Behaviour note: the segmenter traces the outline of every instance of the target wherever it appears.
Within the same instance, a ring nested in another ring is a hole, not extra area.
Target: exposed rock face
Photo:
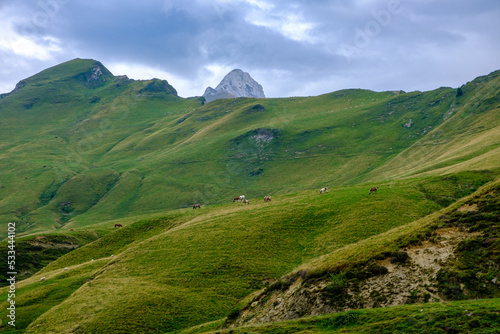
[[[257,82],[247,73],[239,69],[235,69],[225,76],[224,78],[216,88],[208,87],[203,95],[203,96],[207,102],[222,98],[250,97],[257,98],[265,98],[264,92],[262,86]]]
[[[77,74],[73,77],[83,83],[90,88],[96,88],[101,86],[105,84],[109,80],[115,79],[114,78],[113,74],[105,67],[99,62],[95,62],[93,66],[88,68],[83,72]]]

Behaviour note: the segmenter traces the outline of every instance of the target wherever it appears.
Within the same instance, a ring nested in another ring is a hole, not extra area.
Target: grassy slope
[[[52,68],[25,80],[26,84],[0,101],[1,130],[0,164],[3,170],[0,181],[3,187],[0,192],[0,212],[3,221],[20,221],[21,232],[31,228],[33,232],[50,230],[61,226],[74,216],[86,211],[100,200],[109,189],[94,189],[95,185],[102,183],[113,173],[113,180],[105,181],[111,188],[123,172],[114,170],[112,165],[99,167],[96,160],[124,138],[150,126],[159,118],[176,118],[173,114],[186,112],[182,108],[200,105],[199,101],[181,99],[170,93],[143,91],[150,82],[133,82],[123,78],[115,78],[98,62],[86,60],[76,60]],[[98,66],[104,73],[97,82],[88,79],[85,75]],[[72,201],[65,211],[60,204]]]
[[[220,204],[241,193],[254,197],[316,188],[403,177],[451,165],[459,171],[498,166],[498,111],[494,97],[500,85],[495,73],[463,87],[464,95],[457,99],[455,90],[444,87],[430,92],[399,93],[346,90],[309,98],[218,100],[200,108],[200,100],[177,98],[171,91],[159,92],[147,88],[156,82],[134,82],[114,77],[96,61],[75,60],[55,67],[26,80],[28,84],[0,101],[1,129],[0,165],[5,172],[0,177],[0,218],[4,221],[20,220],[21,232],[36,233],[62,228],[66,229],[87,227],[104,221],[164,211],[197,203]],[[106,82],[90,83],[84,75],[96,66],[101,66],[105,74]],[[481,96],[486,96],[482,112],[472,112]],[[441,145],[434,145],[438,133]],[[403,127],[411,121],[411,128]]]
[[[350,283],[354,282],[358,279],[351,276],[360,273],[359,264],[378,257],[382,253],[400,250],[410,245],[418,245],[420,241],[428,239],[432,231],[439,228],[458,227],[462,230],[478,233],[475,237],[458,245],[456,258],[451,259],[437,276],[439,293],[446,300],[454,300],[499,297],[499,290],[494,278],[498,278],[498,260],[499,256],[498,227],[500,195],[500,180],[489,183],[471,196],[466,196],[445,209],[410,223],[347,246],[303,264],[280,280],[284,285],[299,277],[305,278],[301,289],[309,289],[310,280],[324,279],[331,282],[330,273],[341,271],[351,274]],[[496,332],[500,318],[498,314],[499,298],[485,300],[478,303],[469,301],[465,304],[438,303],[425,306],[421,304],[415,307],[409,306],[376,310],[365,310],[289,322],[282,322],[237,328],[235,332],[285,333],[309,329],[313,332],[332,331],[336,329],[347,332],[418,332],[422,330],[429,333],[440,332],[466,332],[491,333]],[[256,299],[266,302],[273,291],[280,288],[274,288],[275,284],[267,289],[261,290],[257,299],[254,294],[248,296],[235,305],[229,314],[244,309]],[[216,323],[193,327],[185,332],[200,333],[212,329],[228,328],[223,320]],[[458,209],[470,205],[479,205],[478,211],[466,212]],[[281,296],[285,299],[288,292],[286,286]],[[423,314],[414,313],[416,309],[426,310]],[[301,296],[300,289],[294,291],[296,296]],[[358,316],[363,316],[364,321],[358,322]],[[337,295],[329,298],[342,298]],[[252,316],[259,317],[259,313]],[[476,317],[471,318],[474,313]]]
[[[393,182],[381,186],[379,194],[368,195],[366,186],[334,188],[325,196],[313,191],[275,197],[271,203],[258,202],[248,206],[236,204],[206,207],[201,210],[183,209],[161,219],[145,220],[108,234],[95,242],[80,248],[52,263],[32,278],[22,282],[18,297],[22,304],[45,311],[42,315],[29,317],[31,323],[28,332],[55,333],[78,328],[83,332],[108,331],[132,329],[162,332],[180,329],[222,318],[239,299],[259,289],[305,262],[408,223],[441,208],[435,198],[429,196],[429,188],[446,197],[464,195],[459,190],[467,185],[468,192],[491,179],[491,175],[486,178],[480,172],[463,177],[452,190],[457,192],[446,193],[451,184],[444,178],[421,179],[408,182]],[[94,278],[75,290],[66,287],[57,279],[65,266],[71,269],[66,274],[72,277],[73,268],[88,267],[97,261],[102,265],[94,273]],[[47,303],[35,296],[44,291],[46,285],[58,286],[63,297],[57,305]],[[45,282],[37,282],[41,276],[48,277]]]
[[[449,112],[444,115],[446,121],[430,131],[427,136],[418,141],[389,162],[371,173],[369,178],[380,179],[399,178],[420,173],[449,173],[467,170],[475,170],[497,168],[500,156],[500,126],[498,122],[500,118],[500,89],[498,82],[500,75],[500,71],[496,71],[487,76],[480,77],[461,87],[464,94],[454,99],[449,107]]]
[[[222,318],[236,301],[301,265],[328,254],[347,254],[346,259],[362,256],[366,250],[357,244],[369,239],[377,250],[376,236],[387,231],[394,234],[420,228],[418,223],[409,223],[438,210],[495,178],[499,164],[498,145],[497,72],[462,87],[465,95],[456,98],[455,90],[444,88],[430,92],[402,94],[347,90],[310,98],[220,100],[201,107],[197,99],[180,99],[170,92],[156,92],[146,88],[157,82],[130,82],[105,73],[106,82],[97,84],[80,75],[100,64],[78,61],[48,70],[0,102],[1,129],[11,122],[12,129],[1,133],[0,162],[2,168],[0,197],[2,221],[18,220],[21,232],[38,233],[58,228],[97,229],[106,236],[55,261],[37,275],[19,283],[18,297],[22,326],[33,332],[147,330],[161,332],[185,328]],[[200,210],[180,209],[160,218],[140,220],[136,216],[148,217],[189,203],[220,204],[243,192],[250,198],[252,205],[210,205]],[[436,175],[486,168],[493,171],[455,174],[442,177],[422,177],[400,180],[424,172]],[[333,189],[326,197],[314,191],[298,191],[326,185]],[[376,179],[380,193],[370,196],[366,192]],[[112,220],[123,222],[127,227],[113,232]],[[273,194],[272,203],[262,204],[262,195]],[[49,279],[40,283],[41,275]],[[17,121],[20,114],[25,124]],[[404,127],[412,119],[411,128]],[[439,141],[431,145],[437,134]],[[5,287],[0,292],[5,297]]]

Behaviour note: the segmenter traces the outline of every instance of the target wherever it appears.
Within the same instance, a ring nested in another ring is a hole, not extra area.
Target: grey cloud
[[[252,73],[270,73],[271,77],[261,79],[274,87],[265,90],[268,96],[285,96],[299,92],[304,87],[303,95],[314,95],[341,88],[356,87],[379,90],[392,89],[432,89],[448,83],[455,85],[500,67],[491,60],[500,54],[500,38],[496,32],[500,30],[500,3],[495,0],[465,1],[401,0],[401,10],[390,15],[389,21],[380,23],[374,13],[387,12],[391,0],[355,1],[327,0],[307,1],[303,0],[267,1],[275,5],[271,11],[262,13],[262,18],[286,19],[286,14],[296,14],[313,25],[308,34],[314,36],[314,41],[295,41],[272,29],[254,25],[246,20],[248,13],[257,9],[244,1],[224,2],[199,0],[103,1],[42,0],[36,3],[26,0],[19,0],[7,6],[17,9],[16,27],[18,32],[32,36],[52,36],[59,39],[66,48],[51,61],[77,57],[90,57],[105,62],[132,63],[155,67],[191,81],[199,81],[206,72],[205,66],[212,64],[241,68]],[[479,62],[460,68],[460,74],[452,70],[447,58],[458,64],[477,58]],[[492,53],[487,57],[469,46],[476,42]],[[348,56],[344,51],[345,45],[354,47],[356,52]],[[56,1],[60,7],[43,6],[48,1]],[[46,19],[43,25],[34,24],[36,17]],[[33,62],[33,68],[43,66],[44,62]],[[371,36],[363,41],[359,33]],[[6,1],[0,1],[0,8],[6,7]],[[2,61],[2,66],[9,66]]]

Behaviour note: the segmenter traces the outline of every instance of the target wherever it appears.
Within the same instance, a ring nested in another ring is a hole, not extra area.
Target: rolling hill
[[[458,88],[441,88],[427,92],[376,92],[358,89],[348,89],[319,96],[276,99],[219,99],[206,104],[202,98],[181,98],[165,80],[136,81],[112,74],[98,61],[76,59],[44,71],[20,82],[14,91],[0,96],[0,217],[4,225],[15,220],[20,262],[16,298],[17,333],[206,332],[210,331],[278,333],[348,331],[416,331],[424,324],[429,332],[456,330],[463,325],[470,331],[483,332],[498,325],[499,270],[498,211],[500,160],[500,71],[476,79]],[[0,288],[2,331],[9,332],[6,315],[8,287]],[[462,299],[485,299],[467,305],[469,311],[460,313]],[[231,203],[233,196],[245,194],[251,204]],[[319,194],[318,188],[329,186],[328,194]],[[382,308],[399,305],[392,314]],[[272,202],[263,203],[263,196],[272,195]],[[371,186],[378,186],[378,192],[367,194]],[[410,312],[424,312],[411,319]],[[4,239],[2,249],[6,256],[7,243]],[[194,202],[203,206],[193,211]]]

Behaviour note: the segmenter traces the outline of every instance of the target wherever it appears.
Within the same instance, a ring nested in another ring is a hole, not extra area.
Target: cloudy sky
[[[74,58],[92,58],[100,61],[116,75],[125,74],[134,79],[149,79],[155,77],[168,80],[183,97],[202,95],[207,86],[215,87],[231,69],[238,68],[250,73],[263,87],[268,97],[317,95],[345,88],[363,88],[375,90],[429,90],[443,86],[457,87],[466,82],[500,68],[500,1],[494,0],[247,0],[0,0],[0,93],[11,91],[17,82],[46,68]]]

